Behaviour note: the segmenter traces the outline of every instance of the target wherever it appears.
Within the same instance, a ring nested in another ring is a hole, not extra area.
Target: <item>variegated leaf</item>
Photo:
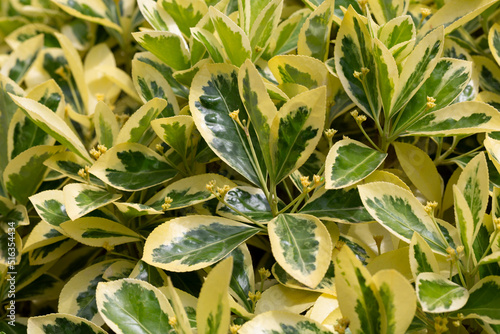
[[[24,96],[24,91],[12,80],[4,75],[0,74],[0,102],[3,106],[0,115],[0,142],[4,143],[4,145],[0,145],[0,173],[3,173],[6,166],[9,161],[8,146],[7,144],[9,140],[9,126],[14,115],[18,109],[18,107],[14,102],[8,93],[18,96]],[[0,195],[6,196],[3,182],[0,182]]]
[[[145,215],[158,215],[163,213],[163,211],[160,211],[153,208],[144,204],[132,203],[114,202],[114,204],[120,212],[124,215],[125,219],[130,219]]]
[[[391,101],[394,95],[399,76],[398,67],[395,60],[390,51],[381,41],[374,37],[372,46],[373,50],[373,57],[375,64],[376,75],[378,88],[382,104],[384,111],[385,117],[389,117],[389,113],[391,109]]]
[[[54,242],[34,249],[29,252],[29,257],[30,265],[40,265],[53,262],[69,252],[74,247],[78,244],[76,241],[66,238],[65,239]]]
[[[89,185],[74,183],[65,186],[63,189],[65,208],[67,213],[71,220],[75,220],[96,209],[111,203],[121,198],[121,194],[114,194],[100,188]]]
[[[475,228],[475,218],[472,213],[471,209],[469,205],[469,201],[480,202],[481,199],[471,198],[470,195],[475,192],[475,196],[478,196],[481,191],[474,186],[479,184],[471,182],[467,184],[465,189],[461,189],[458,185],[453,185],[455,219],[456,225],[459,232],[460,239],[465,251],[466,256],[469,256],[473,251],[472,247],[474,242]],[[463,191],[467,191],[467,199],[462,192]],[[469,167],[468,173],[470,173],[470,168]]]
[[[202,28],[195,27],[190,30],[195,39],[205,47],[211,58],[215,63],[223,63],[226,58],[226,55],[222,45],[215,37],[212,33]]]
[[[247,120],[245,109],[239,95],[238,87],[237,68],[226,64],[214,64],[206,66],[198,72],[194,79],[191,87],[190,104],[190,110],[197,128],[211,149],[226,163],[256,185],[260,184],[259,176],[261,166],[257,166],[252,154],[249,142],[244,131],[228,114],[238,110],[240,121]]]
[[[48,245],[54,242],[60,241],[67,238],[67,237],[62,234],[58,231],[50,224],[44,221],[40,221],[33,229],[23,244],[23,253],[29,252],[34,249]]]
[[[335,280],[335,270],[333,262],[331,262],[325,275],[316,287],[312,288],[305,285],[301,283],[294,278],[289,274],[277,263],[273,264],[272,271],[274,277],[280,284],[290,288],[295,289],[313,291],[324,293],[331,295],[336,295]]]
[[[488,323],[493,324],[500,325],[500,317],[497,310],[500,308],[500,299],[491,297],[497,296],[500,291],[500,277],[496,276],[489,276],[482,279],[473,286],[469,291],[470,296],[466,304],[459,310],[455,313],[462,313],[467,318],[478,318]]]
[[[400,142],[394,142],[393,144],[399,161],[403,170],[410,180],[425,197],[429,201],[441,202],[443,187],[443,182],[434,163],[427,154],[416,146]]]
[[[189,91],[185,86],[181,84],[175,79],[173,75],[174,71],[171,67],[167,66],[165,63],[149,52],[139,52],[134,55],[134,60],[138,60],[146,64],[150,65],[160,73],[162,77],[166,80],[176,95],[181,97],[187,99]]]
[[[118,9],[113,1],[105,0],[54,0],[53,2],[69,14],[78,18],[99,24],[116,30],[121,33],[122,29],[119,24]]]
[[[110,148],[114,145],[119,132],[119,126],[115,115],[109,106],[103,102],[99,101],[96,106],[95,111],[93,115],[93,120],[95,128],[97,142],[105,147]]]
[[[489,186],[488,169],[485,155],[482,153],[472,159],[466,166],[457,182],[457,187],[463,195],[472,215],[473,221],[473,228],[474,234],[475,236],[481,224],[488,204],[489,196]]]
[[[381,106],[380,99],[377,88],[377,83],[375,67],[375,62],[372,50],[372,43],[370,35],[366,26],[353,8],[349,8],[345,15],[338,33],[335,45],[335,66],[338,76],[348,95],[364,112],[374,119],[378,119]]]
[[[206,185],[211,181],[215,181],[215,186],[213,190],[215,191],[217,187],[223,188],[225,184],[231,187],[231,188],[236,186],[236,184],[221,175],[215,174],[201,174],[190,177],[184,178],[169,185],[165,188],[157,193],[145,203],[147,205],[157,210],[162,210],[162,205],[166,203],[165,199],[170,198],[167,210],[171,210],[183,208],[204,202],[214,198],[214,194],[207,189]]]
[[[34,334],[56,333],[65,334],[72,334],[76,333],[85,334],[106,334],[108,333],[86,319],[67,314],[58,314],[58,313],[41,316],[28,318],[28,329],[29,333]]]
[[[252,304],[248,297],[250,292],[255,292],[254,273],[254,269],[252,263],[252,257],[246,244],[242,244],[231,252],[229,255],[233,260],[233,269],[229,285],[230,289],[230,294],[237,300],[239,304],[243,305],[248,312],[252,312]]]
[[[480,84],[481,88],[484,90],[493,92],[500,95],[500,65],[496,64],[493,60],[483,56],[473,56],[472,58],[476,69],[479,74]]]
[[[328,54],[330,42],[330,36],[331,28],[334,16],[334,1],[330,0],[325,0],[309,15],[304,24],[303,24],[298,37],[297,52],[300,55],[310,56],[324,62],[328,58]]]
[[[114,222],[105,218],[95,217],[85,217],[63,223],[60,226],[68,236],[83,244],[94,247],[111,247],[122,244],[141,240],[141,236],[135,232],[120,223]]]
[[[0,196],[0,214],[2,217],[0,220],[0,228],[6,230],[10,227],[15,227],[29,225],[30,223],[27,210],[25,206],[19,204],[15,205],[10,199]]]
[[[481,132],[500,131],[500,119],[498,119],[498,111],[493,107],[482,102],[470,101],[466,102],[457,103],[436,111],[428,113],[408,128],[407,133],[412,135],[435,136],[446,136],[471,134]]]
[[[256,61],[264,52],[268,46],[280,20],[282,12],[283,4],[283,0],[270,0],[272,1],[263,2],[261,3],[266,4],[265,8],[260,12],[251,26],[251,29],[248,35],[250,40],[250,44],[252,52],[252,61]],[[251,7],[256,7],[253,2]],[[250,3],[250,0],[245,2]]]
[[[240,68],[238,80],[240,96],[248,114],[248,116],[254,127],[259,141],[265,163],[268,170],[272,169],[270,142],[271,128],[275,117],[278,112],[273,102],[268,94],[263,80],[257,69],[249,59]]]
[[[3,173],[3,181],[7,190],[13,198],[14,198],[21,204],[25,205],[28,201],[28,197],[34,194],[43,181],[47,172],[47,167],[43,164],[45,160],[58,153],[63,151],[65,149],[60,146],[35,146],[23,152],[10,161]]]
[[[405,129],[424,115],[429,111],[434,111],[442,109],[452,103],[461,93],[465,88],[471,77],[472,70],[471,63],[466,61],[448,58],[441,58],[437,63],[432,73],[422,86],[418,90],[401,112],[401,114],[393,130],[396,133]],[[433,108],[428,108],[429,97],[435,99]]]
[[[298,36],[301,28],[307,18],[307,15],[311,12],[307,9],[303,9],[295,12],[285,20],[280,23],[271,36],[271,40],[268,48],[262,56],[267,59],[277,55],[288,53],[297,47],[298,41]]]
[[[249,223],[252,223],[249,219],[241,215],[240,212],[255,220],[264,223],[268,222],[275,217],[273,217],[269,203],[262,189],[246,186],[239,186],[233,188],[227,192],[224,198],[224,201],[239,211],[238,213],[221,202],[217,205],[217,213],[222,216],[233,219]]]
[[[350,319],[350,323],[349,327],[352,333],[362,333],[367,334],[384,333],[383,327],[386,327],[386,319],[384,316],[384,307],[376,287],[372,281],[372,277],[367,270],[348,247],[344,246],[334,260],[337,274],[336,281],[337,296],[342,314]]]
[[[375,0],[369,0],[368,3],[370,7],[371,11],[375,17],[378,23],[381,24],[388,22],[393,19],[399,17],[407,12],[410,2],[411,1],[405,0],[393,0],[389,1]]]
[[[469,297],[469,293],[467,289],[449,280],[438,274],[429,272],[425,272],[418,275],[416,281],[416,293],[423,310],[430,313],[437,313],[450,312],[461,309],[466,303]]]
[[[190,55],[185,42],[182,37],[172,32],[164,31],[147,31],[145,32],[137,32],[132,34],[138,43],[157,57],[170,67],[176,70],[182,70],[190,68]],[[169,50],[179,50],[173,53]]]
[[[202,287],[198,301],[196,317],[197,327],[198,333],[226,334],[230,324],[230,311],[228,294],[229,290],[229,286],[233,264],[231,257],[222,261],[213,268],[208,275]]]
[[[97,287],[96,293],[97,305],[100,314],[108,326],[117,334],[138,333],[142,334],[157,333],[173,330],[173,328],[169,323],[169,315],[171,307],[166,297],[157,288],[146,282],[134,279],[128,278],[109,282],[100,282]]]
[[[266,289],[262,294],[255,307],[255,314],[261,314],[270,311],[288,311],[297,314],[302,313],[311,307],[317,299],[320,293],[302,289],[296,289],[284,286],[280,284],[276,284]]]
[[[160,112],[161,117],[168,117],[176,115],[179,113],[179,107],[174,92],[165,78],[151,65],[139,60],[132,60],[132,75],[135,88],[140,94],[141,99],[145,103],[155,98],[166,100],[167,104]],[[132,115],[133,117],[137,112]]]
[[[312,215],[323,220],[329,220],[341,223],[357,223],[374,221],[373,219],[364,207],[361,201],[358,190],[355,188],[347,190],[339,189],[326,190],[325,188],[321,188],[316,190],[313,195],[300,210],[300,213]]]
[[[191,27],[195,27],[198,22],[204,16],[208,13],[208,8],[204,0],[162,0],[157,2],[172,18],[175,22],[183,34],[188,37],[191,35],[190,30]]]
[[[86,181],[86,177],[87,176],[83,177],[78,174],[81,169],[85,170],[86,166],[90,167],[90,163],[76,154],[70,151],[66,151],[54,155],[44,162],[44,165],[70,178],[79,182]],[[103,182],[90,173],[89,178],[90,183],[96,185],[100,186],[104,186]]]
[[[343,139],[334,144],[328,153],[325,165],[325,174],[326,184],[325,188],[330,189],[337,189],[346,187],[352,185],[368,176],[380,166],[388,154],[380,152],[365,145],[357,141],[349,139]]]
[[[64,194],[62,190],[50,190],[37,193],[29,198],[40,218],[56,228],[60,233],[62,230],[58,228],[60,224],[69,220],[71,220],[66,211],[64,199]]]
[[[429,272],[439,274],[440,269],[437,261],[436,257],[427,243],[418,233],[414,233],[411,239],[409,250],[409,256],[411,272],[414,280],[420,273]]]
[[[302,214],[281,214],[269,223],[268,231],[274,256],[277,262],[293,277],[300,282],[312,288],[317,286],[327,271],[331,260],[331,254],[333,246],[327,229],[319,219],[313,216]]]
[[[151,126],[160,139],[161,139],[178,153],[182,157],[186,156],[191,144],[191,140],[194,124],[193,117],[186,115],[180,115],[171,117],[156,119],[151,122]]]
[[[441,56],[444,45],[444,35],[442,27],[438,27],[422,39],[408,56],[404,66],[400,74],[399,78],[392,101],[390,115],[397,113],[400,109],[406,105],[431,74]]]
[[[39,145],[54,145],[55,139],[51,137],[30,120],[28,116],[23,111],[18,110],[14,115],[9,126],[7,142],[8,155],[11,160],[22,152],[31,147]],[[36,101],[46,106],[55,113],[60,116],[64,115],[64,109],[65,105],[63,93],[54,80],[49,80],[32,88],[26,97]]]
[[[402,15],[392,19],[385,24],[381,25],[377,33],[378,38],[388,49],[392,49],[398,45],[409,41],[415,38],[416,30],[413,22],[410,15]]]
[[[143,261],[139,260],[128,277],[140,280],[145,281],[157,287],[162,287],[167,285],[168,277],[162,269],[149,265]]]
[[[313,89],[328,84],[329,73],[327,68],[323,62],[311,57],[296,55],[279,55],[281,56],[276,56],[269,60],[268,65],[272,73],[280,85],[291,83],[299,84],[308,88]]]
[[[272,123],[270,131],[270,146],[273,169],[271,175],[272,184],[277,184],[296,169],[306,162],[307,158],[311,155],[320,139],[325,121],[325,112],[326,88],[318,88],[301,94],[300,94],[286,102],[277,113]]]
[[[495,23],[490,29],[488,35],[488,42],[490,50],[498,65],[499,64],[500,66],[500,25],[499,23]]]
[[[467,2],[457,8],[456,4],[452,2],[448,2],[435,13],[421,28],[419,32],[419,37],[424,36],[435,28],[442,25],[445,29],[445,34],[447,34],[471,20],[496,2],[492,0],[472,0]]]
[[[25,41],[11,53],[2,65],[0,72],[3,75],[8,77],[17,83],[20,83],[37,58],[44,43],[44,35],[39,35]]]
[[[239,67],[244,63],[246,59],[251,58],[252,52],[250,41],[242,29],[228,17],[212,6],[209,10],[209,14],[212,22],[224,47],[224,49],[228,57],[232,64]]]
[[[84,109],[88,107],[88,102],[89,96],[88,87],[85,81],[84,68],[79,54],[77,50],[74,46],[71,40],[65,35],[61,33],[54,33],[64,53],[65,58],[69,67],[74,85],[76,85],[81,102],[84,105],[79,105],[80,113],[84,114],[85,113]],[[110,10],[108,13],[112,12],[112,7],[116,5],[110,2],[107,5]],[[75,88],[70,86],[70,90],[74,95]],[[69,78],[64,78],[69,81]],[[73,83],[70,82],[70,85],[73,85]]]
[[[79,138],[77,136],[61,118],[55,114],[47,107],[34,100],[16,96],[10,94],[11,97],[18,106],[24,109],[24,110],[35,124],[70,150],[77,154],[88,162],[92,160],[91,159],[86,149]]]
[[[116,261],[105,261],[91,265],[75,274],[64,286],[59,296],[58,312],[69,314],[87,319],[98,325],[102,325],[104,322],[98,312],[96,301],[96,289],[99,282],[104,281],[103,274],[108,267]]]
[[[177,172],[173,167],[169,165],[165,159],[150,149],[142,145],[135,143],[124,143],[116,145],[101,156],[97,162],[90,168],[89,172],[93,174],[106,183],[111,185],[116,188],[127,191],[134,191],[148,188],[167,181],[175,176]]]
[[[199,215],[175,218],[156,228],[149,236],[145,243],[143,260],[147,263],[166,270],[179,272],[196,270],[210,265],[223,258],[239,245],[252,236],[259,232],[259,229],[224,218]]]
[[[42,34],[44,35],[44,46],[49,47],[59,47],[59,43],[53,34],[58,31],[57,30],[47,25],[39,23],[33,23],[29,24],[25,24],[18,28],[14,30],[9,34],[5,38],[5,42],[14,50],[18,48],[23,42],[36,36]]]
[[[438,253],[445,254],[448,246],[446,240],[442,240],[441,234],[433,220],[425,211],[423,206],[411,192],[393,184],[382,182],[375,182],[358,186],[361,198],[365,207],[368,211],[375,219],[392,233],[409,244],[414,232],[419,233],[434,251]]]
[[[171,17],[170,19],[164,9],[157,4],[157,1],[151,0],[137,0],[137,6],[140,11],[142,15],[153,28],[158,31],[168,31],[168,22],[172,20]]]
[[[157,118],[167,106],[167,102],[160,98],[154,98],[147,102],[135,112],[131,116],[122,127],[116,138],[116,144],[129,142],[130,143],[139,143],[147,146],[155,137],[155,133],[151,127],[151,121]]]
[[[272,311],[263,313],[257,316],[250,321],[246,322],[238,332],[242,334],[266,334],[268,333],[285,334],[289,332],[296,333],[330,334],[332,332],[317,322],[311,319],[295,313],[280,311]]]
[[[378,290],[381,303],[384,308],[384,313],[386,320],[386,328],[385,333],[391,334],[406,333],[408,328],[412,322],[417,308],[417,298],[413,287],[405,277],[399,271],[388,269],[390,270],[381,270],[374,274],[372,278],[374,284]]]

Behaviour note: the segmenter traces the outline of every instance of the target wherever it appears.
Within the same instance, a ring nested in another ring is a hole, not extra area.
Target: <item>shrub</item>
[[[0,329],[7,333],[425,333],[500,333],[500,33],[498,1],[318,0],[289,1],[135,0],[12,0],[1,3],[0,34],[3,38],[0,77],[0,197],[2,300]]]

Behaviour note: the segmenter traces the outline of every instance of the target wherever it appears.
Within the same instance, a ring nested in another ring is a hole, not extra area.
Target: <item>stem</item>
[[[438,165],[443,163],[447,156],[448,157],[453,152],[458,144],[458,142],[464,137],[458,136],[454,136],[453,139],[453,141],[450,147],[440,156],[434,160],[435,165]]]
[[[372,140],[367,134],[364,129],[361,123],[360,122],[356,122],[358,126],[363,134],[373,147],[379,151],[381,151],[381,150]]]

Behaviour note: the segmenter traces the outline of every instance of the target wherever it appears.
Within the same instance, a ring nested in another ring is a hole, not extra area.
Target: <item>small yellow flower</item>
[[[356,71],[355,72],[354,70],[353,75],[356,79],[361,80],[361,74],[363,73]]]
[[[234,324],[230,326],[230,330],[231,334],[236,334],[241,327],[241,325]]]
[[[104,101],[105,95],[101,93],[96,93],[95,96],[96,100],[99,101]]]
[[[167,196],[164,200],[164,204],[162,205],[162,209],[163,211],[167,211],[171,206],[171,204],[173,201],[173,199]]]
[[[101,152],[93,148],[89,151],[89,152],[92,157],[97,160],[101,156]]]
[[[354,110],[350,112],[350,115],[354,118],[356,118],[358,115],[359,114],[357,110]]]
[[[448,325],[448,320],[449,319],[438,316],[433,319],[435,320],[434,325],[436,333],[437,334],[439,334],[447,332],[448,330],[447,323]]]
[[[260,300],[261,296],[261,292],[259,291],[258,291],[254,293],[253,292],[249,292],[248,295],[250,299],[252,302],[256,302],[256,301]]]
[[[429,16],[430,14],[431,16],[431,10],[428,8],[423,7],[423,8],[420,9],[421,14],[422,18],[422,20]]]
[[[434,201],[430,202],[427,202],[426,207],[425,205],[424,209],[429,215],[433,214],[435,209],[438,205],[438,203]]]
[[[214,188],[216,184],[216,181],[215,180],[211,180],[210,182],[206,184],[206,189],[212,193],[214,193]]]
[[[168,318],[169,324],[170,326],[175,327],[177,324],[177,320],[176,316],[169,316]]]
[[[335,248],[339,250],[345,245],[345,242],[340,240],[338,240],[335,245]]]
[[[108,251],[112,251],[114,250],[114,246],[108,245],[110,244],[106,241],[105,241],[102,246],[102,247],[107,250],[106,251],[110,252]]]
[[[80,170],[79,168],[78,175],[81,177],[85,179],[87,175],[87,174],[84,168],[81,168]]]
[[[431,109],[435,107],[436,106],[435,101],[436,103],[436,99],[432,97],[427,96],[427,100],[426,107],[427,109]]]
[[[107,151],[107,147],[101,144],[100,143],[97,147],[97,150],[102,154],[103,154]]]
[[[318,186],[321,182],[322,180],[320,175],[318,175],[314,174],[313,177],[313,181],[315,186]]]
[[[358,123],[360,124],[365,121],[366,121],[367,117],[364,115],[360,115],[355,118]]]
[[[300,179],[301,183],[304,188],[307,188],[311,183],[308,176],[304,176],[300,177]]]
[[[263,267],[258,270],[258,271],[261,278],[261,280],[263,280],[269,278],[271,275],[270,271],[267,269]]]
[[[237,121],[237,120],[239,116],[239,110],[236,110],[230,113],[229,112],[229,116],[234,120]]]
[[[333,137],[338,131],[334,129],[328,129],[324,131],[325,137],[326,135],[327,139],[329,139],[333,138]]]
[[[344,334],[346,329],[348,326],[350,322],[348,318],[347,317],[343,317],[338,319],[337,318],[337,323],[334,327],[335,331],[339,333],[340,334]]]
[[[159,153],[163,154],[164,152],[164,147],[160,144],[156,144],[155,148]]]
[[[364,67],[363,68],[362,66],[361,71],[364,77],[365,76],[371,71],[367,68],[365,67]]]

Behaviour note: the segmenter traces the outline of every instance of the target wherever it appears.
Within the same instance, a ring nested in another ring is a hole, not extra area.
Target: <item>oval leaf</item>
[[[330,263],[333,246],[328,231],[321,221],[313,216],[301,214],[281,214],[270,222],[268,230],[274,257],[283,269],[300,282],[312,288],[317,286],[327,271]]]

